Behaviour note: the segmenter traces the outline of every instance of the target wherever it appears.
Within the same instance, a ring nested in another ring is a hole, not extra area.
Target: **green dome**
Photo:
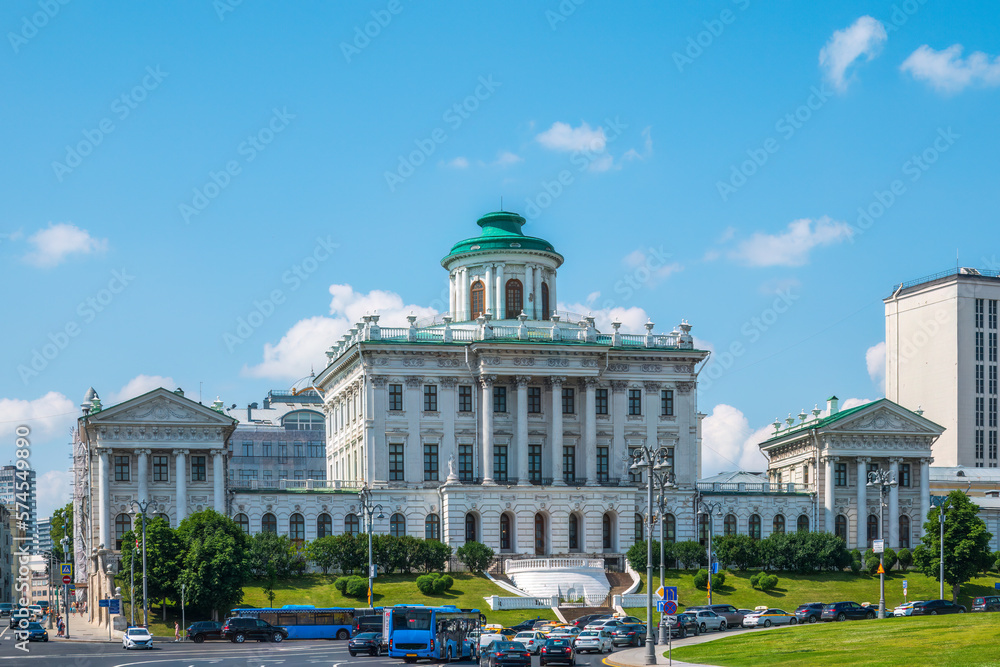
[[[440,261],[444,267],[455,256],[478,252],[488,252],[528,250],[544,252],[556,258],[561,265],[564,257],[555,252],[551,244],[543,239],[524,235],[521,230],[526,221],[524,217],[516,213],[500,211],[486,214],[476,222],[483,229],[479,236],[461,241],[455,244],[448,255]]]

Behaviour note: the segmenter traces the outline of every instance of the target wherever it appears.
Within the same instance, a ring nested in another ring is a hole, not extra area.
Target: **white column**
[[[659,416],[659,396],[660,384],[656,382],[644,382],[644,395],[645,401],[644,412],[644,416],[646,424],[646,446],[655,451],[659,447],[657,431]]]
[[[541,318],[541,309],[540,296],[541,292],[540,288],[541,272],[541,267],[538,265],[534,265],[532,272],[532,285],[531,289],[532,293],[532,315],[531,319],[540,320]]]
[[[457,305],[456,282],[456,274],[454,271],[449,274],[449,312],[453,320],[457,320],[456,303]]]
[[[529,475],[528,456],[529,450],[528,435],[527,386],[531,379],[527,376],[517,376],[515,380],[517,388],[516,405],[516,453],[518,486],[530,486]]]
[[[890,487],[889,508],[889,525],[888,530],[889,544],[886,545],[893,549],[898,549],[899,543],[899,501],[898,484]],[[898,465],[901,459],[894,457],[889,459],[891,479],[898,482]]]
[[[867,546],[867,536],[866,532],[867,524],[867,475],[866,464],[870,461],[870,457],[857,457],[856,462],[857,478],[856,501],[857,505],[856,548],[863,551]]]
[[[484,268],[485,272],[484,283],[484,310],[492,313],[495,315],[493,294],[494,286],[492,264],[486,264]]]
[[[824,517],[825,531],[829,533],[835,533],[834,501],[834,475],[835,463],[839,460],[835,457],[825,456],[823,460],[825,467],[824,492]]]
[[[177,526],[186,517],[187,505],[186,483],[187,478],[186,456],[189,450],[179,449],[173,451],[175,458],[176,496],[177,520]]]
[[[552,445],[551,460],[553,484],[558,486],[566,484],[562,476],[563,434],[562,389],[562,385],[566,378],[562,376],[551,376],[549,380],[551,391],[551,439]]]
[[[925,532],[923,526],[927,519],[928,514],[930,510],[930,490],[929,465],[932,459],[927,458],[920,458],[920,503],[921,513],[919,522],[920,528],[920,535],[923,536]]]
[[[466,321],[468,318],[468,310],[469,306],[468,299],[468,287],[466,283],[467,271],[466,267],[462,267],[457,270],[456,276],[457,284],[457,293],[458,303],[457,307],[458,317],[458,321]]]
[[[480,408],[481,416],[482,444],[480,462],[480,470],[484,484],[493,484],[492,462],[493,452],[493,385],[496,379],[496,375],[482,375],[480,381],[482,390],[481,394],[482,398]]]
[[[151,449],[141,449],[136,450],[137,456],[138,495],[138,501],[148,501],[149,497],[148,492],[148,458],[151,453]]]
[[[553,311],[556,312],[558,308],[557,304],[556,285],[556,270],[552,269],[549,284],[550,306],[550,318]]]
[[[224,468],[223,451],[220,449],[210,451],[213,458],[213,484],[214,506],[215,512],[226,515],[225,506]]]
[[[506,319],[505,304],[505,294],[504,263],[498,263],[496,273],[496,297],[497,311],[494,319],[501,320]]]
[[[596,486],[598,482],[596,452],[597,445],[596,428],[596,392],[597,378],[587,378],[584,380],[585,386],[584,405],[584,417],[585,421],[584,428],[585,467],[584,474],[587,479],[587,486]]]
[[[611,385],[611,397],[612,407],[611,412],[613,437],[609,463],[613,472],[610,477],[618,476],[620,486],[628,485],[629,476],[627,472],[628,463],[625,459],[628,449],[624,435],[624,428],[627,420],[626,411],[626,396],[627,382],[622,380],[612,380]],[[621,520],[619,519],[619,533],[622,529]]]
[[[99,542],[107,549],[115,548],[111,541],[110,473],[110,459],[112,451],[101,447],[98,451],[99,460],[98,464],[99,476],[98,483],[99,489],[100,513]]]

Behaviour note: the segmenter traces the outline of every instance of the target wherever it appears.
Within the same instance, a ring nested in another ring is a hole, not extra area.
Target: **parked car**
[[[923,601],[914,601],[910,602],[907,602],[900,605],[893,609],[892,613],[893,617],[901,617],[910,616],[912,613],[913,604],[914,605],[919,603]]]
[[[10,617],[11,613],[13,609],[13,605],[10,603],[0,603],[0,618],[6,617]]]
[[[915,603],[912,609],[911,616],[948,614],[957,613],[965,613],[967,610],[965,606],[959,605],[949,600],[938,599]]]
[[[613,646],[625,645],[638,646],[642,645],[646,639],[646,628],[645,624],[633,623],[625,623],[612,630],[612,642]]]
[[[821,616],[824,605],[823,603],[806,603],[799,606],[794,613],[796,619],[798,623],[814,623],[821,620]]]
[[[153,637],[146,627],[128,627],[122,637],[122,646],[123,650],[137,648],[152,649]]]
[[[694,612],[701,632],[707,632],[708,630],[725,631],[727,627],[727,622],[725,618],[708,609],[700,609]]]
[[[700,626],[695,614],[686,612],[672,616],[667,616],[667,621],[672,637],[683,638],[689,635],[699,636],[700,632]]]
[[[186,637],[199,644],[207,639],[224,639],[222,631],[223,624],[219,622],[207,621],[203,621],[191,624],[186,630]]]
[[[714,604],[703,607],[716,613],[716,614],[725,618],[728,628],[737,627],[741,626],[745,612],[736,608],[735,606],[727,604]],[[684,611],[690,611],[689,608]]]
[[[269,641],[280,642],[288,638],[288,632],[284,627],[274,626],[262,620],[248,617],[233,617],[226,620],[223,626],[222,631],[224,637],[235,643],[242,643],[247,639],[255,639],[259,641]]]
[[[587,625],[600,619],[611,618],[613,616],[606,614],[588,614],[577,618],[572,621],[570,624],[581,629],[581,630],[585,629]]]
[[[568,637],[549,638],[541,649],[540,656],[540,665],[553,664],[558,663],[567,664],[573,667],[575,664],[575,653],[572,639]]]
[[[523,621],[511,627],[511,629],[515,631],[515,633],[531,630],[533,629],[535,624],[541,621],[543,622],[545,620],[540,617],[536,617],[536,618]]]
[[[545,634],[539,631],[531,630],[517,633],[514,637],[513,641],[523,643],[530,653],[538,654],[546,640]]]
[[[643,623],[644,621],[638,617],[632,616],[615,616],[616,619],[623,623]]]
[[[504,640],[490,642],[480,654],[480,667],[491,667],[510,666],[531,667],[531,656],[523,643]]]
[[[824,605],[821,615],[821,620],[826,621],[837,621],[854,620],[873,619],[876,615],[876,610],[869,607],[865,607],[855,602],[846,601],[834,603]]]
[[[49,638],[47,632],[39,622],[29,622],[28,626],[26,629],[28,641],[38,641],[47,642]]]
[[[612,650],[612,629],[602,628],[587,629],[580,633],[574,643],[577,652],[581,653],[588,652],[604,653]]]
[[[1000,596],[987,596],[983,597],[978,597],[974,598],[971,611],[976,612],[981,612],[1000,611]]]
[[[797,624],[796,615],[777,608],[768,608],[762,611],[756,611],[745,616],[743,623],[745,627],[770,627],[773,625],[793,625]]]
[[[351,656],[353,657],[360,653],[365,653],[372,656],[379,656],[381,652],[382,635],[381,632],[361,632],[348,641],[348,649]]]

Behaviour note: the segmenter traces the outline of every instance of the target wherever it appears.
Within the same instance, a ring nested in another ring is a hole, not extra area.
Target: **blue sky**
[[[0,211],[0,274],[6,283],[0,370],[0,436],[12,444],[15,424],[30,424],[43,515],[66,499],[69,431],[85,390],[93,384],[107,404],[162,383],[243,406],[293,382],[366,309],[377,308],[388,320],[440,310],[447,276],[438,263],[455,241],[474,235],[476,218],[503,205],[530,218],[525,232],[549,239],[567,259],[558,277],[560,306],[637,326],[650,317],[665,332],[685,317],[715,356],[698,398],[706,419],[706,473],[755,464],[754,433],[775,418],[821,403],[831,392],[850,400],[882,396],[878,345],[884,333],[882,299],[898,281],[961,265],[995,268],[1000,30],[989,2],[762,3],[755,0],[657,3],[545,2],[464,3],[368,2],[344,3],[128,3],[109,10],[78,2],[15,0],[0,8],[0,56],[3,207]],[[257,309],[265,314],[248,332],[237,327]]]

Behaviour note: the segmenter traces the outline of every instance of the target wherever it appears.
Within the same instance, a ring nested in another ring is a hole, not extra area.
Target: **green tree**
[[[300,568],[295,546],[287,535],[280,535],[268,532],[263,532],[253,535],[250,539],[250,547],[248,555],[248,566],[253,577],[260,579],[268,576],[268,566],[273,566],[279,579],[285,579],[297,573]]]
[[[55,510],[50,520],[50,533],[53,544],[53,553],[58,562],[67,562],[62,548],[61,541],[64,536],[68,536],[70,540],[70,545],[72,548],[73,532],[73,505],[71,501],[64,506]]]
[[[161,517],[146,517],[146,565],[148,569],[146,579],[148,603],[159,601],[161,605],[161,612],[165,618],[167,598],[179,599],[177,581],[180,574],[183,554],[183,545],[176,531],[170,527],[167,521]],[[134,529],[127,532],[123,537],[122,550],[122,573],[127,577],[130,571],[131,561],[135,557],[136,589],[136,598],[141,604],[142,586],[141,582],[142,564],[142,526],[141,518],[135,522]],[[135,549],[136,541],[139,548]]]
[[[273,608],[275,595],[274,586],[276,582],[277,576],[276,568],[272,565],[268,564],[267,568],[266,583],[262,590],[262,591],[269,601],[269,606]]]
[[[337,538],[342,536],[327,535],[321,538],[318,538],[309,543],[307,550],[308,556],[316,565],[322,569],[323,574],[328,574],[329,570],[338,566],[341,559],[340,546],[343,542],[339,542]]]
[[[456,551],[456,555],[460,561],[472,572],[477,573],[481,573],[487,569],[492,561],[495,555],[493,550],[480,542],[475,541],[471,541],[466,543]]]
[[[944,526],[944,580],[952,586],[953,601],[957,601],[961,585],[989,566],[991,558],[989,544],[993,535],[986,530],[986,524],[978,517],[979,509],[962,491],[953,491],[948,495]],[[922,542],[914,551],[914,566],[928,577],[939,577],[940,554],[939,507],[933,507],[927,516]]]
[[[713,548],[720,563],[726,566],[731,566],[743,571],[760,566],[760,552],[759,541],[753,539],[748,535],[728,535],[713,539]]]
[[[897,553],[897,558],[900,569],[904,572],[913,564],[913,557],[912,553],[909,549],[903,548]]]
[[[707,562],[706,548],[697,541],[682,541],[674,544],[674,556],[681,564],[683,569],[689,569],[696,565]]]
[[[184,583],[187,588],[187,599],[192,607],[211,613],[212,619],[216,620],[243,600],[243,587],[251,579],[248,565],[249,547],[249,538],[237,524],[229,518],[212,510],[208,509],[185,518],[176,531],[185,549],[183,567],[174,596],[180,598],[179,584]]]

